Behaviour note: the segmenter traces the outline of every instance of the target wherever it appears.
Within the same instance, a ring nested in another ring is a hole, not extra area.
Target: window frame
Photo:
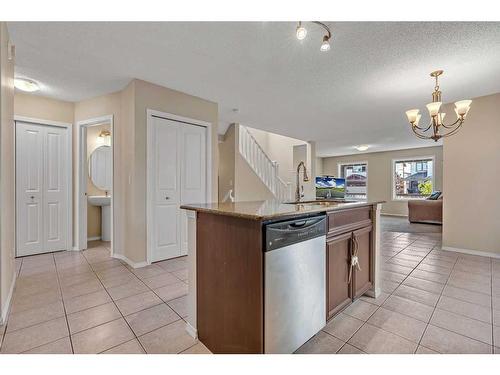
[[[392,159],[391,164],[391,181],[392,201],[399,202],[405,202],[413,200],[423,200],[427,197],[419,197],[421,198],[412,197],[396,198],[395,183],[396,163],[398,162],[427,160],[432,161],[432,174],[431,179],[433,192],[435,189],[435,156],[433,155],[431,156],[420,156],[412,157],[398,158]]]
[[[343,166],[350,165],[355,165],[362,164],[366,165],[366,196],[365,200],[368,200],[368,193],[369,173],[369,165],[368,161],[354,161],[350,162],[338,162],[337,165],[337,173],[340,179],[345,177],[342,177],[342,170]],[[347,190],[347,181],[346,183],[346,192]]]

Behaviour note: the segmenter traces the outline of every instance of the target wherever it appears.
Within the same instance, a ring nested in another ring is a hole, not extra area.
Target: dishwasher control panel
[[[326,214],[321,214],[323,215],[312,216],[296,219],[280,222],[267,224],[265,227],[265,242],[266,240],[265,252],[270,251],[296,243],[304,241],[321,236],[326,234]]]

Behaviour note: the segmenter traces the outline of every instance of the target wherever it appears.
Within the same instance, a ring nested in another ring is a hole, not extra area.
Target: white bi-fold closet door
[[[64,127],[39,125],[31,123],[17,122],[16,128],[16,240],[17,256],[22,256],[69,249],[68,231],[69,227],[69,199],[68,186],[70,178],[68,165],[72,159],[68,143],[68,130]]]
[[[207,165],[206,150],[207,127],[188,124],[163,118],[152,116],[148,131],[148,163],[149,197],[148,228],[150,259],[153,262],[176,257],[187,254],[187,220],[186,213],[178,207],[187,203],[201,203],[206,202]]]

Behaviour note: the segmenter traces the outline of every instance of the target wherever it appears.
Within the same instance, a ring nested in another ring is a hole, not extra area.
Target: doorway
[[[204,203],[210,201],[211,191],[211,124],[166,113],[148,110],[147,115],[147,259],[149,263],[177,257],[187,254],[187,217],[185,211],[180,209],[181,204],[196,203]]]
[[[15,160],[16,180],[16,256],[24,256],[71,249],[72,239],[72,166],[71,124],[67,124],[27,118],[15,117],[15,133],[16,156]]]
[[[77,122],[77,156],[78,154],[76,193],[76,231],[75,250],[87,250],[89,241],[102,241],[110,250],[110,255],[113,255],[113,143],[113,116],[109,115]]]

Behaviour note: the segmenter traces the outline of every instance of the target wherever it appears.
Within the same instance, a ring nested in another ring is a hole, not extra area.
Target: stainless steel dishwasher
[[[265,228],[264,283],[264,353],[292,353],[324,327],[326,323],[326,216],[322,214],[293,220],[267,224]]]

